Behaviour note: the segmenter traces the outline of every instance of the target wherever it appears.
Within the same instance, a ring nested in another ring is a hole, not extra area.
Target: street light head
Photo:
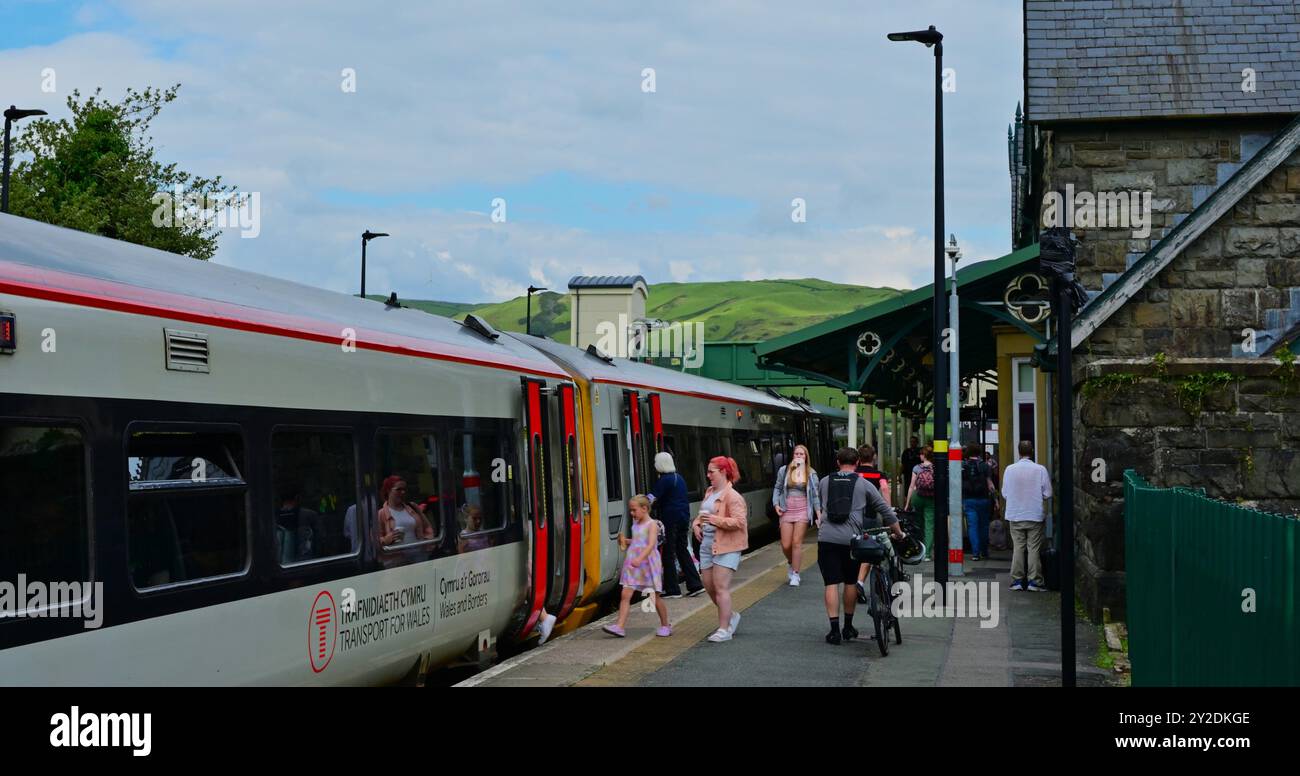
[[[363,241],[368,241],[375,238],[389,236],[389,233],[378,233],[367,230],[362,234]]]
[[[897,42],[908,41],[915,41],[923,43],[927,47],[931,47],[942,41],[943,35],[932,25],[926,30],[922,30],[890,33],[886,36],[889,40]]]
[[[961,252],[956,242],[955,235],[950,234],[950,239],[945,251],[949,259],[955,263],[961,258]]]
[[[538,287],[531,285],[527,288],[527,293],[531,295],[531,294],[539,292],[549,290],[545,287]]]
[[[14,121],[31,116],[42,115],[47,115],[47,111],[36,109],[17,109],[13,104],[7,109],[3,113],[5,120]]]

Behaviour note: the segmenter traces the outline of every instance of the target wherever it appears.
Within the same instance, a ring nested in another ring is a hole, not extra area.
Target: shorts
[[[699,570],[703,571],[715,565],[735,571],[740,566],[741,554],[740,550],[714,555],[713,550],[713,534],[705,532],[699,550]]]
[[[824,579],[824,585],[853,584],[857,582],[859,570],[862,564],[852,558],[851,547],[846,545],[818,542],[818,567]]]

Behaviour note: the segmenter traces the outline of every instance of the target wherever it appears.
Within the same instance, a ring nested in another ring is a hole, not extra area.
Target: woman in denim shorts
[[[710,486],[706,492],[700,512],[693,522],[692,530],[700,545],[700,566],[701,578],[712,600],[718,608],[719,628],[707,640],[716,643],[730,640],[735,632],[741,616],[732,610],[730,587],[732,575],[739,565],[742,551],[747,548],[747,507],[743,498],[731,485],[740,478],[736,462],[729,457],[719,456],[709,460],[707,472]]]

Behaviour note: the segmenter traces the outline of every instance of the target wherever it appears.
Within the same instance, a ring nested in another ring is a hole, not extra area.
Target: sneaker
[[[729,632],[734,635],[742,616],[737,612],[733,611],[730,620]]]
[[[970,558],[971,561],[980,561],[982,560],[982,556],[978,554],[972,554]]]
[[[789,583],[790,586],[800,586],[801,582],[800,574],[796,572],[791,577]]]
[[[787,567],[787,578],[789,582],[794,579],[795,573],[792,567]]]
[[[1035,582],[1031,580],[1028,584],[1027,590],[1035,592],[1048,592],[1048,590],[1045,586],[1039,585]]]
[[[856,628],[850,625],[847,625],[842,628],[842,637],[844,641],[850,641],[858,637],[859,633]]]
[[[679,593],[667,594],[661,594],[660,597],[666,600],[673,599],[679,599],[683,598],[682,593],[678,592]]]
[[[1025,589],[1023,584],[1021,580],[1017,579],[1012,581],[1010,585],[1010,590],[1021,591]]]
[[[841,633],[837,630],[832,630],[825,636],[826,643],[834,645],[840,645],[842,641]]]
[[[708,637],[707,641],[714,643],[719,643],[731,640],[733,635],[726,629],[720,628]]]
[[[620,638],[625,637],[626,634],[624,629],[616,624],[603,626],[602,630],[605,632]]]
[[[700,595],[705,592],[706,588],[701,587],[696,589],[687,591],[687,597],[695,597]]]
[[[870,602],[864,583],[861,581],[856,582],[858,603],[866,604]]]
[[[538,645],[539,647],[548,640],[556,623],[557,619],[554,615],[548,613],[541,621],[538,626],[540,634]]]
[[[667,626],[661,626],[656,630],[655,635],[658,637],[668,637],[672,635],[672,631],[671,624]]]

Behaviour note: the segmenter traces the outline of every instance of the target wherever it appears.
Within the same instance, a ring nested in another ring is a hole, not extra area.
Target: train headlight
[[[6,312],[0,312],[0,354],[12,354],[16,348],[16,317],[14,313]]]

